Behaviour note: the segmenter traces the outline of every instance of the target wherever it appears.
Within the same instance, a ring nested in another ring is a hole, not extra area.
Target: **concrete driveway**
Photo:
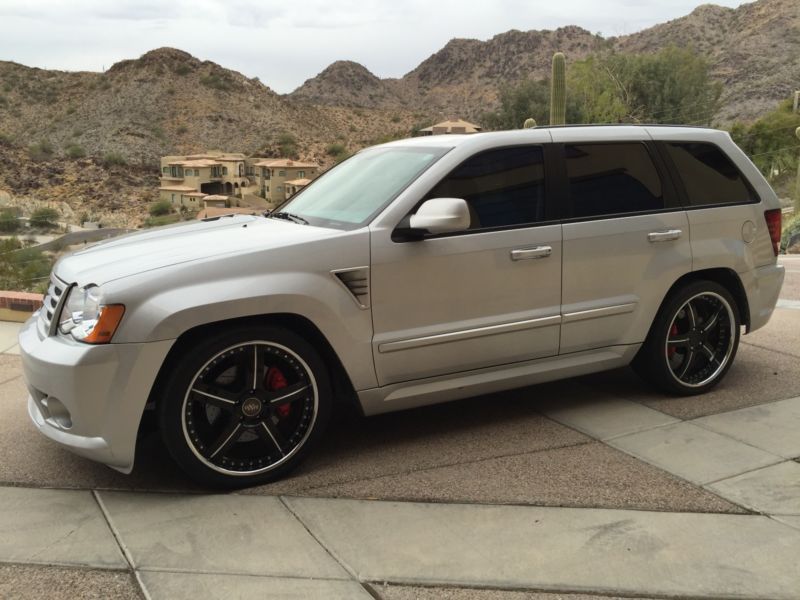
[[[671,398],[652,391],[626,369],[370,419],[351,414],[338,414],[323,446],[291,479],[229,495],[210,494],[188,482],[170,461],[156,436],[143,440],[135,472],[128,477],[74,456],[45,440],[28,423],[12,327],[0,326],[0,373],[0,598],[80,597],[221,598],[291,597],[352,598],[588,598],[594,596],[800,598],[800,463],[800,257],[786,257],[787,279],[780,304],[768,327],[743,338],[735,364],[722,385],[702,398]]]

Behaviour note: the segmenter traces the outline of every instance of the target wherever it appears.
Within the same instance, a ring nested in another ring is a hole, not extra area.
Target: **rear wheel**
[[[703,393],[721,381],[733,362],[738,346],[740,334],[740,318],[735,300],[724,287],[712,281],[697,281],[677,290],[666,302],[654,321],[647,339],[634,360],[633,367],[643,378],[668,392],[681,395],[690,395]]]
[[[268,482],[283,476],[299,464],[319,438],[329,418],[332,400],[327,371],[320,357],[306,341],[292,332],[279,328],[265,326],[232,329],[185,350],[186,354],[167,381],[159,407],[160,426],[166,446],[179,465],[195,480],[213,486],[238,487]]]

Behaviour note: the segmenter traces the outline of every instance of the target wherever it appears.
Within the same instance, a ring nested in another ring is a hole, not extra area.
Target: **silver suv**
[[[339,402],[354,400],[367,416],[629,365],[668,394],[699,394],[718,384],[734,361],[742,325],[747,333],[765,325],[774,309],[785,272],[777,262],[781,217],[778,199],[760,173],[724,132],[697,128],[595,125],[409,139],[366,149],[329,171],[270,215],[214,218],[118,238],[72,254],[57,263],[44,307],[19,333],[31,418],[43,434],[80,454],[129,473],[144,412],[153,411],[168,451],[191,477],[210,485],[237,486],[266,482],[286,474],[311,450]]]

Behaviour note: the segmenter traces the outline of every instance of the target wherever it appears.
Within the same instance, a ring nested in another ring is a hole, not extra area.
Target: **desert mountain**
[[[712,64],[714,77],[724,84],[718,120],[724,122],[738,119],[751,120],[773,107],[781,100],[789,97],[793,90],[800,88],[800,0],[759,0],[734,9],[711,5],[702,5],[685,17],[668,22],[616,40],[615,47],[621,51],[640,52],[652,52],[668,45],[691,46],[708,57]]]
[[[290,133],[307,145],[300,151],[313,155],[315,141],[332,141],[348,119],[341,111],[319,109],[289,101],[275,93],[262,83],[209,61],[201,61],[180,50],[162,48],[147,53],[138,59],[118,62],[104,73],[48,71],[0,61],[0,134],[27,144],[45,140],[58,149],[78,145],[90,155],[118,153],[130,160],[154,161],[158,156],[169,153],[202,151],[211,148],[229,151],[256,152],[274,144],[282,133]],[[354,123],[357,133],[363,129]]]
[[[725,84],[718,120],[755,119],[800,85],[800,0],[760,0],[734,9],[705,4],[684,17],[627,36],[605,39],[573,25],[554,30],[508,31],[486,41],[454,39],[400,79],[381,79],[356,62],[338,61],[288,95],[281,96],[259,81],[179,50],[162,48],[114,65],[105,73],[44,70],[0,60],[0,192],[39,202],[70,202],[75,211],[104,215],[108,223],[141,211],[155,195],[158,156],[215,149],[275,156],[288,153],[330,166],[333,156],[388,138],[408,136],[413,126],[451,117],[474,119],[496,106],[499,87],[526,79],[547,77],[553,52],[562,50],[573,62],[601,49],[650,53],[670,44],[691,46],[710,57],[715,77]],[[47,150],[37,157],[27,148],[34,143]]]
[[[395,107],[399,103],[413,109],[427,108],[439,115],[458,115],[476,118],[483,112],[494,107],[499,86],[529,78],[543,78],[549,74],[550,58],[555,51],[564,51],[568,60],[578,60],[602,48],[640,53],[656,51],[668,45],[690,46],[706,55],[713,67],[713,76],[725,84],[718,120],[753,119],[789,95],[800,83],[800,2],[796,0],[760,0],[734,9],[711,5],[700,6],[687,16],[626,36],[604,39],[574,25],[550,31],[508,31],[486,41],[455,39],[400,79],[371,80],[372,90],[393,90],[394,94],[374,95],[367,104],[361,96],[354,97],[346,79],[325,77],[324,85],[318,85],[331,67],[298,88],[289,97],[312,100],[317,104],[345,106]]]

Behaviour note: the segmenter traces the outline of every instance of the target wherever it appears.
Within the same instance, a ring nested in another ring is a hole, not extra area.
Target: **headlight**
[[[59,329],[62,334],[69,334],[76,340],[88,343],[99,344],[110,342],[124,314],[124,306],[120,304],[114,304],[108,305],[104,303],[101,287],[91,285],[81,288],[74,286],[70,289],[61,314],[59,325]]]

